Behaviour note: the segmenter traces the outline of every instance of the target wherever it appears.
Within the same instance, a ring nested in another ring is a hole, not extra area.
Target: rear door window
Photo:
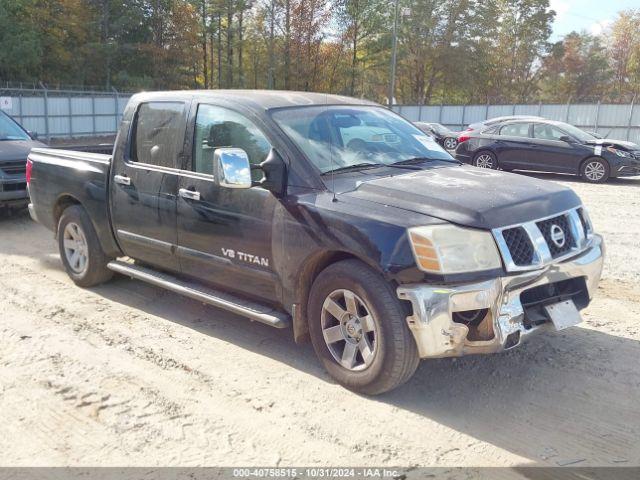
[[[137,113],[132,137],[131,160],[135,162],[162,167],[177,168],[177,156],[180,150],[184,139],[185,123],[185,104],[181,102],[150,102],[141,104]]]
[[[529,133],[530,123],[514,123],[516,124],[511,124],[501,127],[500,132],[500,136],[523,137],[529,137]]]

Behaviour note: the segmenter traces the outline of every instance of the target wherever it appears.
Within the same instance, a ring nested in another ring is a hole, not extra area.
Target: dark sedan
[[[31,148],[47,146],[42,143],[34,140],[31,135],[9,116],[0,111],[0,208],[9,207],[25,207],[28,202],[28,194],[26,184],[26,161]]]
[[[611,177],[634,176],[640,175],[640,146],[630,142],[608,139],[600,139],[574,126],[561,122],[531,119],[525,120],[521,119],[501,123],[477,132],[463,132],[458,139],[459,143],[455,153],[456,159],[482,168],[552,172],[578,175],[593,183],[603,183]]]
[[[457,138],[460,132],[455,132],[438,123],[414,122],[415,126],[428,135],[432,137],[443,147],[448,150],[454,150],[457,146]]]

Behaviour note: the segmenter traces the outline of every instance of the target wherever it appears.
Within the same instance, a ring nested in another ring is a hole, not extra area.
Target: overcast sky
[[[555,10],[557,14],[554,24],[554,28],[552,39],[555,40],[574,30],[580,31],[585,30],[591,33],[597,34],[601,33],[604,28],[616,18],[618,12],[625,9],[634,8],[640,8],[640,0],[550,0],[551,8]]]

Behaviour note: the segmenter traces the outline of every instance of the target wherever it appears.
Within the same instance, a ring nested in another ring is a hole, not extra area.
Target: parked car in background
[[[47,146],[35,140],[27,131],[8,115],[0,111],[0,208],[18,208],[25,207],[28,203],[28,195],[26,183],[26,172],[27,156],[32,148]]]
[[[467,128],[462,132],[458,135],[465,135],[469,132],[476,131],[483,131],[483,130],[496,125],[503,122],[515,120],[524,120],[529,119],[533,120],[544,119],[538,116],[520,115],[513,115],[511,116],[506,116],[496,117],[479,122],[469,124]],[[458,143],[460,140],[458,137]]]
[[[400,137],[388,129],[376,124],[367,123],[356,118],[346,115],[338,119],[341,124],[341,142],[349,149],[361,151],[366,151],[372,148],[384,148],[390,146],[397,145],[400,141]]]
[[[585,208],[574,191],[557,183],[463,166],[417,128],[385,107],[363,100],[305,92],[217,91],[147,93],[134,95],[125,109],[113,156],[35,148],[29,156],[30,211],[34,219],[57,233],[61,261],[72,280],[82,288],[100,284],[117,272],[279,328],[292,327],[297,342],[310,338],[319,360],[335,380],[349,389],[368,394],[383,393],[409,380],[421,359],[492,353],[515,347],[535,332],[563,329],[581,322],[579,311],[587,306],[598,285],[604,256],[602,238],[594,232]],[[384,131],[397,136],[400,141],[355,143],[354,127],[358,138],[376,137]]]
[[[431,136],[443,147],[448,150],[455,150],[457,143],[457,138],[460,132],[454,132],[443,125],[438,123],[414,122],[415,125],[423,132]]]
[[[465,132],[460,138],[455,154],[456,159],[482,168],[510,170],[525,170],[551,172],[579,175],[589,182],[596,183],[604,182],[611,177],[633,176],[640,175],[640,146],[630,142],[608,139],[600,139],[570,124],[550,120],[532,119],[523,119],[499,123],[480,132]]]

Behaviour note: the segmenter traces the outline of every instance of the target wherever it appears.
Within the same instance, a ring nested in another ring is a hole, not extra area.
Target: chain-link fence
[[[114,89],[109,91],[65,90],[55,90],[47,88],[41,84],[30,88],[11,86],[0,84],[0,109],[14,118],[26,129],[49,141],[53,138],[62,138],[112,135],[116,133],[122,114],[131,94],[119,92]]]
[[[112,135],[116,133],[122,114],[131,94],[115,91],[71,89],[57,90],[47,88],[43,85],[9,85],[0,83],[0,109],[12,116],[28,130],[46,139]],[[533,115],[566,122],[588,131],[596,132],[601,136],[640,143],[640,109],[635,98],[626,104],[601,103],[581,104],[542,104],[464,105],[396,105],[392,108],[409,120],[440,123],[454,130],[461,130],[471,123],[506,115]]]
[[[461,130],[470,124],[492,118],[513,115],[531,115],[569,123],[587,131],[595,132],[603,137],[640,143],[640,108],[634,98],[629,104],[596,103],[590,104],[549,104],[477,105],[395,105],[392,109],[411,121],[419,121],[442,124],[454,130]]]

